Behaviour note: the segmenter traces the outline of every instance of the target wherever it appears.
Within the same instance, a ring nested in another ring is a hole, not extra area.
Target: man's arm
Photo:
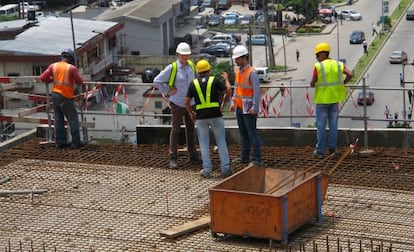
[[[53,65],[50,65],[40,76],[38,79],[42,82],[49,83],[53,81]]]
[[[153,82],[160,92],[165,96],[169,95],[170,89],[168,85],[168,84],[171,73],[172,67],[172,65],[170,64],[167,66],[155,77]]]
[[[249,112],[249,114],[252,109],[255,114],[259,113],[260,105],[261,94],[260,93],[260,83],[258,75],[256,71],[252,71],[250,76],[250,80],[253,88],[253,105]]]
[[[78,69],[74,66],[72,66],[71,69],[71,77],[75,84],[82,85],[83,83],[83,79],[79,73]]]
[[[314,68],[312,78],[310,85],[311,87],[315,87],[315,85],[317,81],[318,77],[317,79],[318,74],[317,76],[317,72],[316,68]]]
[[[353,72],[348,68],[345,65],[343,71],[343,72],[346,76],[344,82],[344,84],[346,84],[350,81],[353,76]]]

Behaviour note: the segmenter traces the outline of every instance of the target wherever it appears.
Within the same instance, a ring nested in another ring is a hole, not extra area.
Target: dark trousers
[[[169,153],[171,157],[177,157],[177,148],[179,140],[181,127],[184,119],[185,127],[185,135],[186,139],[187,147],[190,157],[196,157],[197,153],[195,147],[195,137],[194,124],[185,108],[178,106],[171,102],[171,118],[172,122],[170,134],[170,140]]]

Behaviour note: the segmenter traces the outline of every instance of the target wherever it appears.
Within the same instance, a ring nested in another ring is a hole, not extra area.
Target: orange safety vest
[[[237,69],[235,73],[235,86],[234,103],[236,107],[242,109],[243,107],[242,103],[243,105],[242,99],[253,99],[253,87],[251,83],[250,78],[251,72],[255,69],[251,66],[250,66],[244,70],[242,74],[240,74],[240,69]]]
[[[52,91],[53,92],[58,93],[65,97],[70,99],[73,98],[74,92],[74,85],[73,81],[70,80],[70,72],[71,64],[70,64],[66,62],[62,61],[53,64],[53,75],[54,85]]]

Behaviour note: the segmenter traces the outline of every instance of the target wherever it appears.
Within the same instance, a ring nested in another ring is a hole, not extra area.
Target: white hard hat
[[[184,42],[180,42],[177,47],[176,49],[176,53],[183,55],[189,55],[191,54],[191,50],[189,44],[188,44]]]
[[[232,58],[235,59],[242,56],[246,55],[250,54],[249,53],[246,47],[242,45],[240,45],[236,46],[233,50],[233,53]]]

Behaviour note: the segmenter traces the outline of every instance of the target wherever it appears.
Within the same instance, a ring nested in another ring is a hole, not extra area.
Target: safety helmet
[[[317,54],[321,52],[330,52],[331,49],[330,48],[329,44],[325,42],[324,42],[317,44],[315,48],[315,52],[313,53]]]
[[[75,58],[75,54],[73,50],[68,48],[66,49],[64,49],[61,54],[61,56],[70,59],[68,58],[72,58],[73,61]]]
[[[176,53],[183,55],[189,55],[191,54],[191,50],[189,44],[188,44],[184,42],[180,42],[177,47],[176,49]]]
[[[196,67],[197,72],[200,73],[206,72],[210,70],[211,68],[211,67],[208,61],[203,59],[199,61],[198,60]]]
[[[239,45],[237,46],[233,49],[232,58],[235,59],[242,56],[246,55],[250,54],[249,53],[246,47],[242,45]]]

